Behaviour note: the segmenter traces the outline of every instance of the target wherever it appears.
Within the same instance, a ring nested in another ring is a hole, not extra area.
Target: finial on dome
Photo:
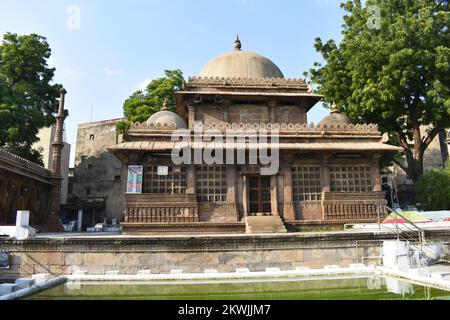
[[[237,34],[237,38],[235,42],[235,51],[241,51],[241,42],[238,35]]]
[[[338,107],[335,102],[333,102],[331,114],[337,113],[341,113],[339,108]]]
[[[162,106],[161,111],[169,111],[168,103],[168,99],[166,97],[163,103],[163,108]]]

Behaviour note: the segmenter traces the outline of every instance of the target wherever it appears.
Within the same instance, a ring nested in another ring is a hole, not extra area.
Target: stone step
[[[271,233],[287,233],[287,230],[283,222],[277,214],[276,216],[258,216],[246,217],[245,221],[246,225],[246,234]]]

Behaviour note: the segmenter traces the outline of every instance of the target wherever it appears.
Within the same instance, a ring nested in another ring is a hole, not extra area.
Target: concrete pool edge
[[[395,278],[403,279],[417,283],[422,285],[429,286],[445,290],[450,291],[450,281],[448,280],[432,278],[431,276],[424,276],[410,272],[379,266],[375,268],[379,272],[384,276],[397,277]]]
[[[376,268],[368,266],[370,267],[329,268],[321,269],[287,270],[283,271],[259,271],[255,272],[245,271],[240,271],[228,273],[221,273],[217,272],[209,273],[190,273],[168,274],[129,275],[70,275],[66,276],[69,281],[81,281],[85,282],[92,281],[166,281],[189,280],[203,280],[256,279],[278,278],[310,276],[337,276],[369,274],[373,274]]]
[[[0,296],[0,301],[9,300],[15,300],[27,297],[38,293],[52,288],[59,285],[67,282],[68,280],[66,276],[60,276],[53,279],[47,280],[41,283],[36,284],[28,288],[21,289],[5,295]]]

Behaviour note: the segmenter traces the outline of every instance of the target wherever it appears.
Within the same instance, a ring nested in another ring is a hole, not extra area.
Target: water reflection
[[[407,282],[392,278],[386,278],[385,281],[387,289],[390,292],[401,295],[404,297],[407,295],[413,295],[415,292],[414,288],[412,283]]]
[[[321,278],[301,279],[271,279],[255,281],[197,282],[163,282],[159,283],[153,282],[140,283],[132,282],[101,282],[95,283],[71,282],[35,295],[30,299],[58,299],[81,300],[97,299],[102,300],[120,299],[145,300],[257,300],[357,300],[426,299],[442,298],[448,296],[449,292],[433,288],[429,288],[396,279],[377,276],[371,277],[362,276],[358,278],[331,278],[325,279]]]

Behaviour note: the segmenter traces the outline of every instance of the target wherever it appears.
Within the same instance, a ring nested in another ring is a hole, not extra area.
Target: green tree
[[[365,8],[359,0],[343,2],[340,6],[345,10],[342,41],[338,44],[333,40],[323,41],[318,37],[315,42],[315,48],[323,57],[325,64],[315,63],[309,74],[313,83],[318,84],[318,91],[324,95],[327,103],[335,102],[357,123],[369,122],[379,124],[380,129],[390,134],[391,142],[403,146],[406,162],[395,160],[415,182],[423,173],[423,155],[428,146],[441,130],[450,125],[450,67],[449,2],[440,0],[397,0],[393,1],[377,0],[367,0]],[[373,15],[378,9],[380,14],[378,29]],[[420,131],[421,125],[428,128],[425,133]]]
[[[172,111],[175,111],[175,92],[180,91],[185,83],[182,71],[180,70],[164,70],[165,76],[154,80],[148,85],[145,91],[136,91],[124,102],[124,113],[126,120],[118,123],[117,128],[119,132],[123,132],[127,131],[132,123],[137,122],[145,122],[150,116],[159,111],[166,100]]]
[[[55,119],[52,113],[57,111],[59,91],[63,86],[51,83],[56,69],[48,67],[47,61],[51,54],[51,50],[45,38],[36,34],[24,35],[19,35],[11,33],[6,33],[0,46],[0,147],[6,147],[14,153],[29,160],[42,165],[42,157],[39,151],[32,148],[33,144],[40,140],[37,136],[39,130],[54,123]]]
[[[416,202],[420,203],[426,210],[450,210],[450,169],[448,168],[444,170],[433,170],[426,173],[420,177],[416,185]]]

